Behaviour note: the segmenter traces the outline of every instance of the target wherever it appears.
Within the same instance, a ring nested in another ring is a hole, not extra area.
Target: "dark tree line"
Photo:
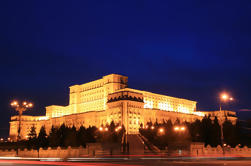
[[[98,130],[101,129],[94,126],[90,126],[86,129],[83,125],[77,130],[75,126],[69,127],[65,126],[63,123],[60,127],[56,127],[52,126],[48,135],[47,134],[44,126],[42,126],[38,135],[36,133],[36,127],[32,126],[28,135],[28,139],[26,142],[27,147],[35,149],[40,147],[44,148],[49,147],[69,147],[67,146],[76,147],[81,146],[86,147],[86,143],[103,142],[121,142],[123,134],[124,134],[125,130],[123,126],[120,126],[112,121],[109,125],[103,126],[100,127],[104,130]]]
[[[156,122],[155,123],[149,122],[145,128],[141,127],[139,132],[148,139],[148,140],[161,149],[163,149],[167,146],[173,144],[171,143],[177,142],[177,144],[181,143],[198,142],[203,142],[207,145],[214,147],[221,144],[221,127],[216,116],[212,121],[212,118],[205,116],[201,121],[197,120],[191,123],[187,122],[182,123],[177,119],[174,125],[170,120],[164,121],[160,124]],[[246,144],[240,139],[242,135],[241,134],[240,125],[238,121],[234,126],[230,121],[226,119],[223,124],[223,128],[224,142],[232,147],[234,147],[239,144]],[[183,131],[175,131],[174,128],[176,126],[183,126],[187,129]],[[164,129],[164,131],[161,135],[159,131],[160,127]]]
[[[27,148],[32,148],[34,149],[42,147],[42,148],[51,147],[58,147],[58,146],[62,147],[66,147],[70,146],[75,147],[80,146],[80,145],[84,147],[86,146],[86,143],[93,142],[97,142],[96,138],[98,134],[97,132],[97,128],[93,126],[91,127],[86,128],[82,126],[81,126],[78,131],[75,126],[69,127],[65,126],[63,123],[60,127],[56,127],[52,126],[48,135],[47,134],[44,126],[41,127],[38,136],[36,133],[36,128],[32,126],[28,135],[28,140],[25,141]]]

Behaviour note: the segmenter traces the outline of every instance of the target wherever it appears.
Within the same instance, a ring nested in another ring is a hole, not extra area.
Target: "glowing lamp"
[[[160,133],[163,133],[164,131],[163,127],[162,129],[161,127],[159,130]]]
[[[29,103],[28,106],[31,107],[34,105],[31,103]]]
[[[221,97],[223,100],[227,100],[229,98],[227,94],[222,94]]]
[[[181,127],[180,130],[183,131],[185,130],[185,127]]]

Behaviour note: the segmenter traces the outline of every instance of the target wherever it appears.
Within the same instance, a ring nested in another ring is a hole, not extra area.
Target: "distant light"
[[[174,130],[177,131],[180,129],[177,125],[175,128],[174,126]]]
[[[221,96],[221,100],[226,101],[233,101],[234,100],[233,97],[232,97],[225,93],[222,93]]]
[[[155,127],[153,126],[151,126],[152,131]]]
[[[185,130],[185,127],[181,127],[180,130],[183,131]]]
[[[101,127],[100,126],[99,131],[103,131],[103,127]]]
[[[120,130],[122,127],[120,126],[115,129],[116,132]]]
[[[13,101],[11,104],[11,106],[17,106],[18,104],[18,102],[17,101]]]
[[[162,129],[161,127],[159,130],[160,133],[163,133],[164,131],[163,127]]]
[[[223,100],[227,100],[229,98],[227,94],[222,94],[221,97]]]
[[[105,131],[108,131],[108,128],[106,126]]]

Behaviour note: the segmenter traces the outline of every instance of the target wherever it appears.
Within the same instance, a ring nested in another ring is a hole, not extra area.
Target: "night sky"
[[[8,136],[10,116],[15,115],[15,111],[8,106],[12,99],[27,100],[35,103],[34,109],[25,114],[38,115],[45,115],[45,106],[54,104],[59,105],[68,105],[69,85],[81,84],[98,79],[105,75],[113,73],[129,76],[129,87],[197,101],[198,110],[219,110],[218,94],[222,91],[226,91],[232,94],[235,99],[233,103],[225,105],[224,108],[236,111],[242,119],[251,117],[251,71],[250,67],[251,55],[251,1],[210,0],[206,1],[180,0],[149,1],[145,0],[121,1],[97,1],[93,0],[87,1],[34,1],[7,1],[0,1],[0,72],[1,76],[0,87],[0,136]]]

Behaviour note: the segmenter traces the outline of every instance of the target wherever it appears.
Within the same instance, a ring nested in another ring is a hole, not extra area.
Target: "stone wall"
[[[73,147],[63,148],[59,147],[55,148],[51,148],[49,147],[48,149],[44,149],[40,148],[39,151],[34,149],[30,150],[27,149],[21,150],[18,151],[18,156],[21,157],[34,157],[47,158],[56,157],[60,158],[77,157],[81,157],[83,155],[87,155],[87,149],[82,147],[72,148]]]
[[[224,147],[224,149],[220,146],[219,145],[216,147],[212,147],[209,145],[205,147],[197,144],[198,145],[191,145],[190,150],[190,155],[193,156],[212,156],[210,157],[216,156],[214,157],[220,156],[224,156],[241,157],[251,157],[251,148],[249,148],[246,146],[245,146],[242,148],[241,148],[238,146],[237,146],[234,148],[228,147]]]
[[[53,158],[55,157],[60,158],[81,157],[100,157],[106,155],[116,154],[120,154],[120,148],[121,148],[119,144],[108,144],[92,143],[88,143],[85,149],[82,146],[78,147],[74,147],[60,148],[62,147],[52,148],[50,147],[46,149],[40,148],[39,150],[33,149],[18,149],[18,153],[15,149],[7,150],[0,150],[0,157],[5,156],[12,157],[16,156],[21,157],[29,157],[38,158],[36,157],[45,158]]]

